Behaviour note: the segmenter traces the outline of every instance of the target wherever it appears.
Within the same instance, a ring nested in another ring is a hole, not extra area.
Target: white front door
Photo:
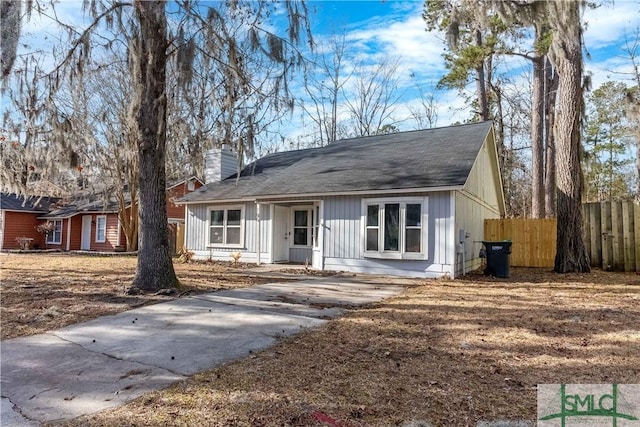
[[[289,260],[290,235],[289,224],[290,210],[288,207],[278,206],[274,206],[274,217],[273,246],[274,262],[285,262]]]
[[[91,235],[92,217],[91,215],[86,215],[82,217],[81,241],[80,250],[90,250]]]

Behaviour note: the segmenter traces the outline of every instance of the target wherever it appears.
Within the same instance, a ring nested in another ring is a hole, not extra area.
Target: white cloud
[[[351,31],[347,35],[347,39],[352,45],[352,49],[357,49],[361,54],[381,58],[392,56],[399,58],[404,68],[422,74],[441,74],[444,67],[444,62],[442,56],[444,44],[441,37],[434,33],[427,32],[425,23],[421,16],[421,3],[419,8],[414,7],[414,10],[408,13],[404,11],[401,15],[390,17],[379,17],[366,21],[362,27]]]
[[[588,50],[601,48],[619,44],[625,35],[631,35],[640,24],[640,3],[636,1],[623,0],[619,0],[614,3],[604,4],[595,9],[587,9],[584,14],[584,20],[587,25],[584,35],[585,45]]]

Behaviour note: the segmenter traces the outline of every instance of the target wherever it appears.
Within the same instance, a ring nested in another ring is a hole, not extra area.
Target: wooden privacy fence
[[[484,240],[488,241],[511,240],[512,244],[510,262],[510,266],[535,267],[553,267],[556,249],[556,219],[540,219],[510,218],[508,219],[485,219],[484,224]]]
[[[599,203],[588,203],[583,205],[584,237],[586,248],[591,261],[591,265],[608,270],[621,271],[640,271],[640,204],[629,202],[603,202]]]
[[[640,272],[640,205],[632,202],[600,202],[583,204],[583,221],[584,241],[592,266],[608,270]],[[556,219],[531,219],[516,218],[512,219],[494,219],[484,220],[484,240],[512,240],[511,265],[527,267],[553,267],[556,250]]]

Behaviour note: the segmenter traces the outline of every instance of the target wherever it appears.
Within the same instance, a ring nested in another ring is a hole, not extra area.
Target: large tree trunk
[[[544,115],[544,56],[537,53],[533,60],[533,81],[531,115],[532,166],[532,218],[540,218],[544,217],[544,189],[544,123],[543,119]]]
[[[15,61],[21,26],[21,17],[22,1],[13,0],[9,1],[5,0],[0,2],[0,32],[2,43],[2,49],[0,50],[1,78],[4,82],[8,78],[12,70]]]
[[[135,79],[134,89],[139,99],[138,109],[136,119],[138,127],[139,189],[139,239],[138,262],[132,287],[148,291],[156,291],[160,289],[176,287],[178,283],[173,266],[169,242],[166,208],[165,152],[166,146],[166,73],[167,23],[165,13],[165,1],[138,0],[134,2],[135,12],[140,24],[140,37],[137,55],[139,69]]]
[[[480,119],[483,121],[489,120],[489,110],[486,83],[487,80],[485,75],[484,60],[476,68],[476,86],[478,101]],[[476,45],[480,47],[483,43],[481,30],[477,29],[475,31],[475,37]]]
[[[568,1],[547,2],[551,10],[549,14],[554,32],[552,47],[553,58],[559,74],[559,89],[555,124],[557,196],[557,249],[554,270],[559,273],[574,272],[589,272],[590,268],[582,233],[582,212],[581,208],[582,180],[580,157],[580,122],[582,110],[582,60],[581,41],[580,2]]]
[[[557,74],[548,57],[545,60],[545,214],[547,218],[556,218],[556,161],[554,133],[556,95],[558,87],[558,79]]]

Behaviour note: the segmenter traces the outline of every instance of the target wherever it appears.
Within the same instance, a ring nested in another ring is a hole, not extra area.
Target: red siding
[[[24,237],[33,238],[33,244],[37,244],[39,248],[44,248],[44,236],[36,231],[35,227],[44,221],[37,219],[37,216],[42,214],[23,212],[19,212],[5,211],[4,215],[4,232],[2,249],[20,249],[20,245],[14,240],[18,237]]]
[[[175,205],[174,201],[180,198],[191,191],[188,190],[188,182],[184,182],[179,185],[167,191],[167,217],[170,219],[180,219],[184,220],[185,209],[184,205],[180,206]],[[194,181],[194,190],[199,188],[203,185],[198,181]]]
[[[118,219],[117,214],[111,213],[109,214],[94,214],[92,218],[91,243],[91,250],[100,251],[114,251],[117,245],[118,225]],[[97,222],[97,216],[106,215],[106,242],[96,242]]]
[[[91,216],[91,222],[90,251],[113,251],[117,245],[117,241],[118,233],[117,229],[118,225],[118,218],[116,213],[81,213],[71,217],[71,229],[70,250],[81,250],[82,228],[82,218],[85,216]],[[97,217],[103,215],[107,217],[106,232],[106,242],[96,242]],[[66,248],[66,239],[64,242]]]

